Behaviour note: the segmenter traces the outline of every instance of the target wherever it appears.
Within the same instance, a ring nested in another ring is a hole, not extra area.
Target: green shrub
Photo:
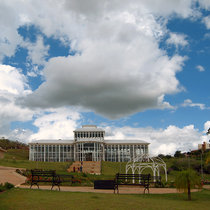
[[[171,172],[171,169],[175,171],[179,171],[188,170],[186,169],[191,168],[196,171],[199,172],[201,167],[201,164],[199,160],[194,159],[190,158],[192,159],[184,158],[180,158],[178,159],[174,159],[170,168],[169,172]]]
[[[203,171],[205,172],[203,173],[210,174],[210,163],[209,163],[205,165],[204,166]]]
[[[4,185],[4,187],[6,190],[14,188],[14,185],[8,182],[7,181]]]
[[[86,173],[82,173],[83,178],[84,177],[88,177]]]
[[[3,192],[4,191],[4,187],[3,184],[0,184],[0,192]]]
[[[3,184],[0,184],[0,192],[1,192],[14,188],[14,185],[10,183],[6,182],[3,186]]]

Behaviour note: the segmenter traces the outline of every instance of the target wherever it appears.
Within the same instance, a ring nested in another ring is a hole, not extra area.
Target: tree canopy
[[[2,148],[7,150],[8,149],[28,149],[28,145],[25,144],[18,141],[12,141],[8,139],[1,138],[0,141],[0,147],[2,147]]]

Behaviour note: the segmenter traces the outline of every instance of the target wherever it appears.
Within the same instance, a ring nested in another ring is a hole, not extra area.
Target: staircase
[[[82,171],[83,173],[87,173],[100,175],[101,173],[101,162],[99,161],[83,161],[82,164],[83,162],[82,167],[83,165]],[[70,167],[70,168],[66,170],[69,172],[74,172],[74,168],[75,168],[75,172],[80,172],[81,161],[75,161]]]

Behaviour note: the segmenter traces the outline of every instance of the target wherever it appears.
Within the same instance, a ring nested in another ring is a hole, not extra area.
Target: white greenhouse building
[[[148,145],[150,144],[142,140],[105,140],[105,131],[102,129],[94,125],[85,125],[81,128],[74,130],[74,140],[40,140],[34,141],[29,143],[29,160],[36,161],[56,162],[77,161],[103,161],[122,162],[126,162],[130,161],[139,155],[148,154]]]

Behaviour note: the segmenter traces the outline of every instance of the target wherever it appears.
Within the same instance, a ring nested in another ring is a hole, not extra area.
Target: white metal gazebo
[[[164,170],[165,174],[165,181],[167,181],[167,172],[166,163],[159,157],[150,157],[150,156],[146,154],[143,154],[136,157],[132,160],[127,163],[126,166],[126,173],[127,175],[130,170],[132,174],[139,173],[137,174],[142,174],[143,171],[148,168],[151,169],[154,177],[154,182],[156,181],[155,178],[156,176],[160,176],[160,172],[161,166]]]

